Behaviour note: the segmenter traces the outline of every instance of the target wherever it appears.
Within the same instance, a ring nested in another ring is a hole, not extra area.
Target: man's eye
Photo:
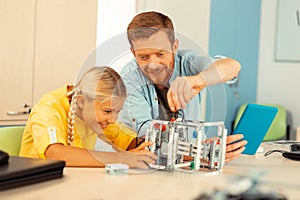
[[[164,55],[164,53],[160,53],[159,52],[158,57],[163,57]]]
[[[139,57],[141,60],[147,60],[149,56],[143,55]]]

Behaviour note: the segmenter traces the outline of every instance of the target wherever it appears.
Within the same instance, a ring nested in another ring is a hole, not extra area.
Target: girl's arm
[[[107,164],[112,163],[120,163],[127,164],[131,168],[137,168],[146,169],[148,168],[147,163],[155,163],[156,157],[154,154],[148,151],[145,151],[134,153],[124,151],[118,152],[105,152],[95,151],[74,147],[70,146],[66,146],[62,144],[57,143],[49,146],[45,153],[46,158],[49,159],[63,160],[66,161],[66,166],[77,167],[103,167]]]

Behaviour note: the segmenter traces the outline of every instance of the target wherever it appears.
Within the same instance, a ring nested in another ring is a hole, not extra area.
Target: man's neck
[[[166,89],[167,87],[163,85],[157,84],[154,85],[160,90]]]

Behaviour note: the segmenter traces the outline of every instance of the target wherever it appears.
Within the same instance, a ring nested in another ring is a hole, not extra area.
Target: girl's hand
[[[151,142],[147,141],[149,142],[144,142],[137,147],[126,152],[121,152],[125,154],[121,156],[125,157],[123,162],[129,166],[131,168],[137,168],[144,169],[148,169],[148,164],[154,164],[157,158],[157,156],[146,149],[148,146],[152,145],[152,142]]]
[[[137,147],[133,149],[129,150],[129,152],[136,153],[145,153],[150,152],[145,148],[147,147],[153,144],[151,143],[153,142],[147,141],[149,142],[144,142]]]
[[[118,161],[129,166],[129,168],[133,168],[148,169],[148,164],[154,164],[157,158],[156,155],[148,151],[147,153],[134,153],[126,151],[122,152],[118,152]]]

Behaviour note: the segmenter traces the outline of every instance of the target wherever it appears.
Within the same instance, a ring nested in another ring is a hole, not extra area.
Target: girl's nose
[[[112,118],[107,120],[109,124],[111,124],[115,123],[115,119]]]
[[[115,123],[116,120],[118,116],[118,115],[114,113],[107,119],[109,120],[107,120],[109,124],[111,124]]]

